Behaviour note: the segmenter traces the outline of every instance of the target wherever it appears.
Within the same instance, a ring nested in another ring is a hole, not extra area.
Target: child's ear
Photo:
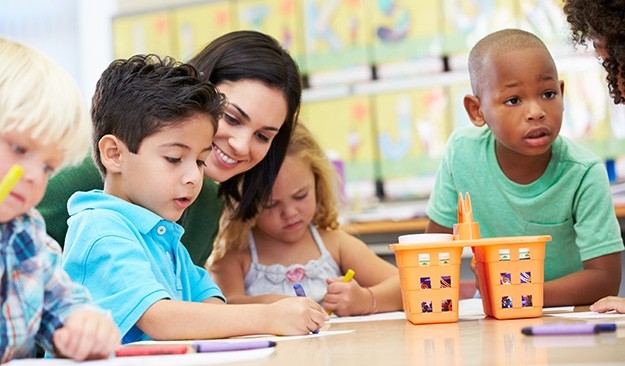
[[[108,134],[103,136],[99,141],[98,145],[100,157],[103,165],[106,167],[107,172],[113,173],[121,171],[120,170],[122,159],[123,144],[116,136]]]
[[[478,97],[471,95],[465,95],[464,100],[464,106],[467,113],[471,121],[475,126],[480,127],[484,126],[486,123],[484,119],[483,114],[481,110],[481,103]]]

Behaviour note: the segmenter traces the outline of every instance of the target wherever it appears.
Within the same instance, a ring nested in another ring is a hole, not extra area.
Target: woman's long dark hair
[[[225,203],[232,213],[232,220],[247,220],[256,216],[259,208],[269,197],[274,182],[284,158],[293,127],[296,122],[301,104],[302,84],[298,68],[295,62],[285,49],[272,37],[256,31],[236,31],[224,35],[216,39],[209,44],[189,62],[208,77],[209,81],[215,85],[225,81],[256,80],[282,91],[287,103],[287,114],[284,122],[274,139],[266,155],[256,166],[221,183],[220,194],[224,197]]]

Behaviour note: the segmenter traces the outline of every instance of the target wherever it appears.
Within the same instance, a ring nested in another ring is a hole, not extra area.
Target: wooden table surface
[[[329,324],[329,330],[355,330],[352,333],[279,341],[275,352],[268,358],[233,365],[338,365],[486,365],[565,365],[578,364],[599,365],[603,364],[620,365],[625,364],[625,330],[594,335],[544,336],[526,336],[521,333],[521,329],[526,326],[548,323],[582,321],[544,316],[539,318],[504,320],[497,320],[492,318],[466,319],[461,318],[458,322],[426,325],[415,325],[406,320],[387,320]]]

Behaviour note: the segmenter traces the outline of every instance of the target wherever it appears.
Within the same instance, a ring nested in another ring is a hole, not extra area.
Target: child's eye
[[[275,201],[272,201],[265,203],[263,206],[264,209],[270,209],[276,206],[277,204],[277,202]]]
[[[27,151],[27,149],[19,145],[15,144],[11,144],[10,146],[12,151],[17,154],[25,154]]]
[[[519,103],[519,98],[514,97],[506,100],[505,103],[507,105],[515,105]]]
[[[196,164],[200,167],[205,167],[206,165],[205,161],[203,160],[196,160]]]
[[[294,196],[294,199],[298,201],[304,200],[308,195],[308,191],[304,193],[299,195]]]
[[[56,168],[54,166],[47,164],[45,164],[44,167],[44,172],[48,175],[49,175],[55,172]]]
[[[169,163],[176,164],[181,162],[181,159],[180,158],[166,157],[165,158]]]
[[[556,97],[557,96],[557,92],[551,91],[547,91],[549,92],[545,92],[544,95],[547,99],[552,99]]]

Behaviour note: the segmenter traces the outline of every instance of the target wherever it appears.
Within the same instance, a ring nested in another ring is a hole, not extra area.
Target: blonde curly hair
[[[340,189],[341,182],[336,170],[312,134],[302,123],[298,123],[294,129],[287,149],[286,156],[295,156],[300,158],[305,162],[309,164],[315,178],[315,191],[317,203],[312,223],[317,228],[327,230],[334,230],[339,227],[338,214],[338,193]],[[250,231],[255,225],[257,216],[247,221],[232,220],[232,211],[224,210],[220,219],[220,229],[215,241],[213,250],[206,264],[206,268],[210,270],[211,264],[223,257],[230,250],[238,251],[249,248],[248,236]]]

